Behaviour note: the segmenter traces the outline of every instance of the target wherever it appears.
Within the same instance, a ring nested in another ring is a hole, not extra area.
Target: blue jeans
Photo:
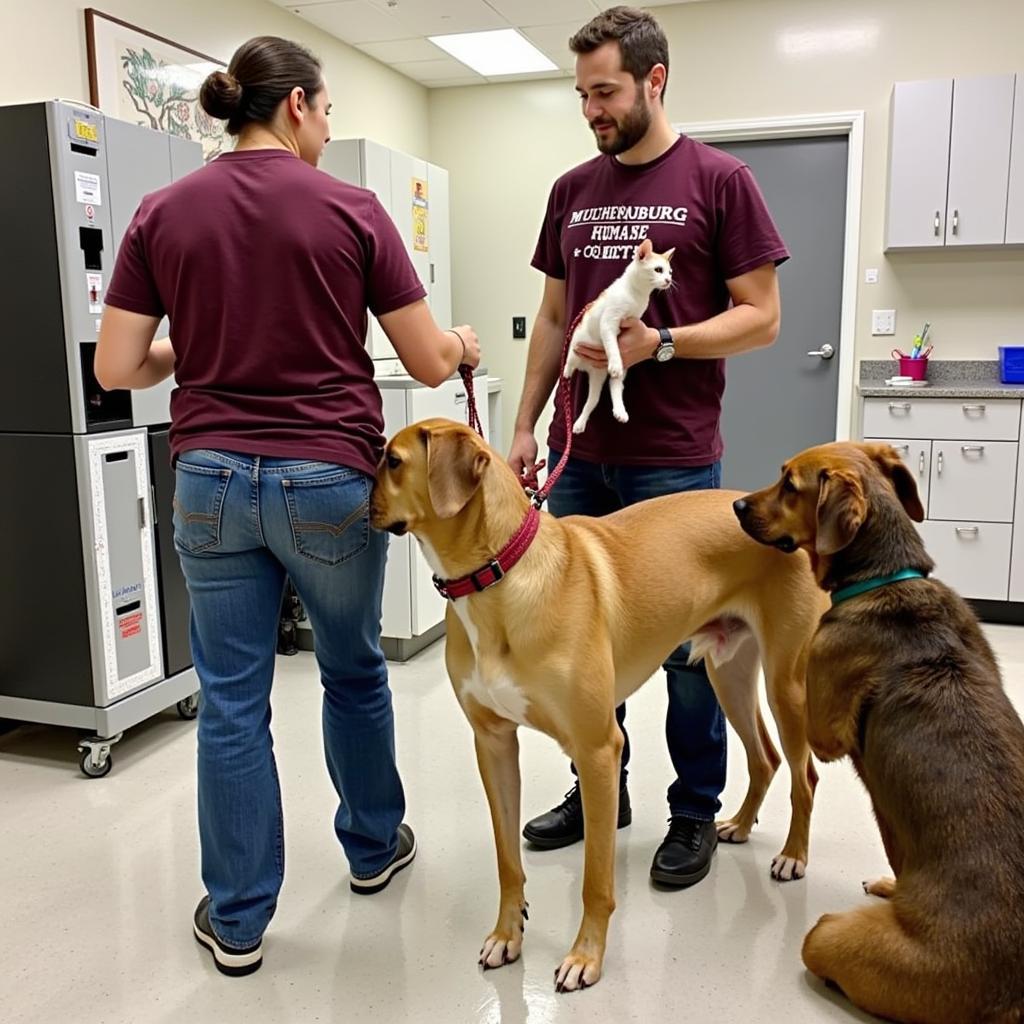
[[[278,621],[285,578],[290,576],[312,623],[323,689],[322,728],[328,772],[341,801],[333,823],[353,874],[374,875],[393,858],[406,803],[395,760],[394,721],[385,660],[379,642],[387,537],[369,527],[368,503],[372,482],[363,472],[327,463],[199,450],[182,453],[176,465],[174,536],[192,602],[191,646],[202,689],[198,725],[198,811],[203,880],[210,897],[210,924],[225,945],[243,947],[258,941],[274,913],[284,868],[282,808],[270,727],[270,693],[274,671]]]
[[[706,821],[713,821],[721,807],[719,798],[726,781],[726,723],[703,664],[688,665],[689,645],[685,644],[674,650],[664,664],[667,673],[668,695],[666,734],[670,757],[677,777],[667,791],[670,814]],[[601,516],[654,497],[691,490],[719,488],[722,472],[719,462],[703,467],[656,467],[596,464],[570,458],[548,498],[549,509],[554,516],[579,515]],[[624,725],[626,710],[624,702],[616,710],[616,717],[625,739],[621,767],[623,785],[630,752],[629,738]],[[562,454],[551,450],[548,463],[549,471],[555,467]],[[685,566],[673,566],[671,571],[685,571]]]

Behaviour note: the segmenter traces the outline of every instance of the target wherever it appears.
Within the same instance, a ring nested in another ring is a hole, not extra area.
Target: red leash
[[[535,491],[523,481],[523,485],[536,508],[540,509],[563,471],[570,457],[572,445],[572,410],[570,380],[563,375],[573,334],[591,304],[587,304],[580,311],[566,333],[560,362],[558,384],[556,390],[556,409],[560,402],[565,421],[565,447],[557,465],[548,475],[543,486]],[[460,364],[459,371],[466,389],[468,423],[482,438],[484,434],[475,399],[473,371],[467,364]],[[536,469],[544,468],[545,461],[541,460]]]
[[[563,346],[559,370],[559,378],[556,390],[556,410],[560,400],[565,422],[565,448],[556,466],[548,475],[543,486],[531,493],[531,488],[526,488],[537,508],[541,507],[563,471],[569,459],[572,446],[572,410],[570,378],[564,377],[564,370],[567,360],[572,337],[577,327],[592,303],[589,303],[580,310],[567,332]],[[543,459],[537,468],[542,468],[544,464]]]
[[[466,364],[460,364],[458,370],[465,387],[467,396],[467,405],[468,425],[482,437],[485,437],[475,399],[473,369]]]
[[[498,583],[526,552],[537,533],[540,521],[540,509],[563,470],[570,456],[572,441],[570,382],[563,375],[572,335],[589,306],[581,310],[567,333],[562,352],[556,396],[556,407],[560,399],[565,418],[566,436],[565,449],[556,467],[548,476],[543,486],[534,492],[523,483],[524,488],[531,497],[532,503],[519,528],[500,552],[486,564],[473,572],[459,578],[446,580],[434,575],[433,584],[443,598],[452,600],[488,589]],[[458,370],[466,389],[468,423],[480,436],[484,436],[475,398],[473,370],[463,363]],[[543,461],[536,468],[543,468]]]

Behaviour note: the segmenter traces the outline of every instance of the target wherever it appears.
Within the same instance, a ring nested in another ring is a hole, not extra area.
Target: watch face
[[[664,362],[673,358],[674,354],[674,346],[667,344],[659,347],[655,354],[656,361]]]

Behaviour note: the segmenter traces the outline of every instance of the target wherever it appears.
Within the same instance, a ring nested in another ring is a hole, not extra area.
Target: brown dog
[[[803,960],[813,973],[838,985],[858,1006],[885,1017],[917,1024],[1007,1024],[1024,1020],[1024,728],[1004,692],[997,663],[972,611],[954,591],[927,576],[933,566],[911,521],[924,519],[913,476],[888,445],[837,443],[806,450],[785,465],[780,482],[735,503],[744,530],[764,544],[809,551],[819,583],[837,602],[823,618],[812,645],[807,681],[809,738],[814,752],[825,761],[849,754],[870,795],[894,878],[864,885],[887,902],[845,913],[824,915],[804,940]]]
[[[450,601],[447,618],[446,665],[460,703],[474,730],[478,763],[492,814],[501,891],[498,919],[481,952],[480,964],[494,968],[519,958],[526,904],[519,843],[520,801],[517,725],[529,725],[555,738],[578,767],[585,822],[584,915],[576,941],[555,975],[559,992],[586,987],[599,979],[614,900],[614,852],[622,736],[613,709],[652,675],[675,647],[692,638],[696,655],[706,656],[709,674],[723,708],[745,745],[750,773],[748,794],[737,816],[720,826],[728,839],[745,840],[779,761],[760,716],[757,693],[758,649],[764,662],[768,693],[792,776],[792,821],[788,839],[772,870],[777,878],[799,877],[805,867],[814,781],[805,731],[804,678],[807,647],[825,603],[803,554],[794,560],[752,542],[740,529],[730,509],[737,494],[718,491],[693,492],[650,500],[603,518],[536,516],[516,477],[504,460],[465,426],[446,420],[429,420],[404,429],[389,442],[373,493],[370,516],[374,527],[415,534],[437,575],[450,580],[484,567],[482,581],[498,575],[488,567],[524,523],[538,528],[525,553],[497,584]]]

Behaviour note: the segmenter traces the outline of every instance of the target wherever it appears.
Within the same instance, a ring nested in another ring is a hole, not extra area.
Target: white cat
[[[652,291],[670,288],[672,281],[671,259],[675,248],[662,254],[654,253],[651,239],[645,239],[635,250],[634,259],[630,261],[622,275],[600,294],[587,310],[573,334],[563,376],[569,378],[578,368],[587,373],[589,380],[587,400],[572,429],[575,434],[582,433],[599,400],[604,381],[608,378],[614,418],[620,422],[629,422],[623,399],[623,385],[626,374],[617,341],[622,321],[628,318],[640,318],[646,310]],[[603,347],[607,357],[607,369],[594,366],[579,356],[576,351],[578,342]]]

